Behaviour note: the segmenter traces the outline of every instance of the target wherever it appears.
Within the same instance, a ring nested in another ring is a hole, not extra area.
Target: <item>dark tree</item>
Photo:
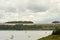
[[[31,21],[11,21],[9,22],[5,22],[8,23],[34,23]]]
[[[60,35],[60,29],[57,29],[53,31],[52,35]]]
[[[60,21],[54,21],[51,23],[60,23]]]

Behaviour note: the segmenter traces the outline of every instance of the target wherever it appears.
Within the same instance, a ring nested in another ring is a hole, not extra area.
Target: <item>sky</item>
[[[0,22],[13,21],[33,21],[35,23],[49,23],[53,21],[60,21],[60,0],[0,0]]]

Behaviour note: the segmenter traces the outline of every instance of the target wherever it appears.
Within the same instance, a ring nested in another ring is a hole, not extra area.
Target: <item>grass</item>
[[[49,36],[41,38],[42,39],[37,39],[40,40],[60,40],[60,35],[49,35]]]
[[[60,29],[56,29],[58,30],[54,30],[52,34],[46,37],[44,37],[37,40],[60,40]]]

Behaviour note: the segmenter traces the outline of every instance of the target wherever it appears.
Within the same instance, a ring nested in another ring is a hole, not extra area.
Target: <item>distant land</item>
[[[0,30],[53,30],[60,29],[60,23],[57,21],[51,22],[53,23],[45,24],[35,24],[31,21],[11,21],[7,22],[1,24],[0,22]]]
[[[31,21],[11,21],[9,22],[5,22],[8,23],[18,23],[23,24],[34,23]]]

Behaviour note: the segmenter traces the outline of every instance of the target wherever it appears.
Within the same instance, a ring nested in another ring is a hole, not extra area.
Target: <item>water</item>
[[[0,31],[0,40],[36,40],[43,37],[50,35],[52,32],[52,30],[50,31],[51,30],[47,31],[43,31],[39,30],[41,31]]]

